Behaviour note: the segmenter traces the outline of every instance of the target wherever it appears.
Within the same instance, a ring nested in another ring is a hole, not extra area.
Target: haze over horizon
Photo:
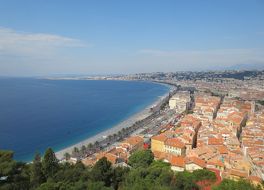
[[[244,65],[249,68],[260,67],[264,68],[264,0],[235,0],[175,1],[171,0],[165,1],[122,1],[118,0],[110,1],[54,1],[50,0],[42,1],[27,0],[23,1],[13,0],[1,1],[0,12],[0,75],[11,76],[23,76],[77,74],[112,74],[148,72],[165,72],[191,70],[208,70],[232,68]]]

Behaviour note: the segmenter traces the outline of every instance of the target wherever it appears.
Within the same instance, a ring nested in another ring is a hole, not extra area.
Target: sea
[[[88,80],[56,80],[29,78],[0,78],[0,149],[10,150],[14,151],[14,158],[19,161],[31,161],[36,152],[43,154],[48,147],[52,147],[54,151],[58,151],[95,135],[116,125],[150,105],[169,91],[169,87],[164,85],[149,82],[135,81]]]

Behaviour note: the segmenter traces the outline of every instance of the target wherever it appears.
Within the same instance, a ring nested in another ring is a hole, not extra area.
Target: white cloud
[[[7,28],[0,27],[0,54],[8,55],[29,56],[49,55],[54,53],[58,50],[62,48],[69,47],[86,47],[89,46],[84,43],[77,39],[57,35],[41,33],[29,33],[16,31],[11,29]]]

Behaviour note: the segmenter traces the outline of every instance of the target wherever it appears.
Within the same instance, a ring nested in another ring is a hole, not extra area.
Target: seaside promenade
[[[163,84],[171,87],[168,93],[161,97],[156,101],[144,109],[128,118],[117,125],[84,140],[78,143],[68,147],[56,152],[56,156],[59,160],[63,160],[65,156],[67,153],[71,154],[75,148],[81,149],[82,146],[86,146],[89,144],[99,143],[98,144],[97,146],[101,149],[106,149],[110,147],[111,147],[111,145],[116,143],[116,140],[107,140],[107,137],[112,136],[125,129],[126,129],[130,128],[131,130],[126,131],[128,132],[125,136],[127,137],[132,134],[137,134],[147,129],[142,129],[143,126],[147,126],[148,122],[149,124],[153,118],[158,117],[160,111],[163,106],[168,103],[169,98],[176,92],[176,88],[172,85],[170,85],[166,83]]]

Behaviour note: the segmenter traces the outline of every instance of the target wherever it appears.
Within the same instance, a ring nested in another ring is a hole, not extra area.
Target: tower
[[[255,112],[255,101],[251,101],[251,114],[254,114]]]

